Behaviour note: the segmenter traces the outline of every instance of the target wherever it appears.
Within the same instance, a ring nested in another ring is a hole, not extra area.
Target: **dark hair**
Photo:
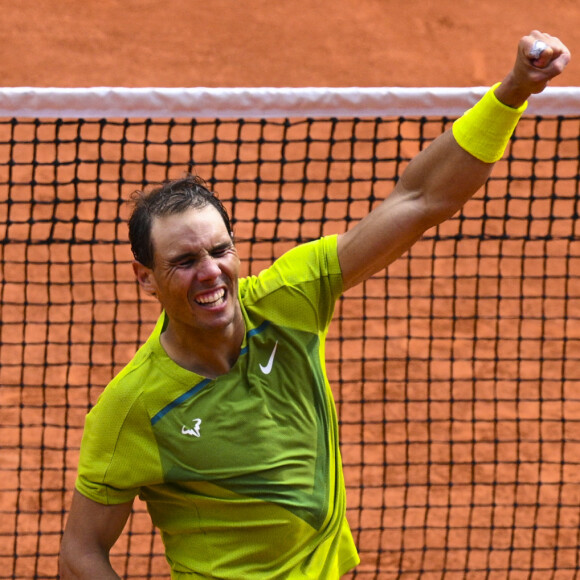
[[[232,230],[230,218],[225,208],[214,192],[209,189],[205,181],[197,176],[188,174],[183,178],[164,181],[149,191],[135,191],[132,196],[133,209],[128,223],[129,227],[129,238],[133,255],[136,260],[147,267],[152,268],[154,264],[154,250],[151,235],[153,219],[157,217],[179,214],[191,208],[201,209],[209,205],[215,207],[221,216],[228,231],[231,235]]]

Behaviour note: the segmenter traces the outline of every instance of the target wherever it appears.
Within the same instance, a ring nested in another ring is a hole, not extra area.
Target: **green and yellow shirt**
[[[204,578],[241,579],[337,579],[359,562],[346,518],[345,491],[339,449],[336,411],[325,371],[324,342],[336,301],[343,287],[336,249],[336,235],[295,247],[258,275],[240,279],[239,297],[247,330],[239,358],[229,373],[210,380],[181,368],[166,355],[158,340],[166,319],[163,314],[151,336],[123,371],[109,384],[86,419],[76,488],[89,499],[109,505],[130,501],[137,495],[146,502],[154,524],[160,529],[174,579]]]

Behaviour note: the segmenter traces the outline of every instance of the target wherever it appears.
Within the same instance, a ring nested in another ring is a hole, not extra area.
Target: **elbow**
[[[58,562],[59,576],[60,580],[77,580],[86,577],[83,572],[83,554],[80,546],[76,546],[75,542],[68,538],[66,533],[66,531],[61,544]]]
[[[435,227],[453,217],[463,207],[463,203],[457,203],[453,200],[442,198],[437,198],[421,195],[416,196],[413,216],[414,226],[414,231],[422,235],[431,228]]]
[[[58,563],[59,578],[62,580],[73,580],[81,577],[76,569],[75,571],[74,560],[69,555],[64,545],[61,549],[59,556]]]
[[[116,575],[108,575],[114,571],[110,566],[108,553],[98,552],[91,552],[84,547],[78,542],[67,539],[66,533],[60,548],[58,562],[59,576],[60,580],[91,580],[97,577],[102,578],[120,578]]]
[[[452,218],[461,211],[467,201],[469,201],[475,192],[470,190],[469,192],[465,192],[465,196],[456,196],[450,195],[445,192],[440,194],[422,195],[420,206],[418,221],[424,231],[436,226]]]

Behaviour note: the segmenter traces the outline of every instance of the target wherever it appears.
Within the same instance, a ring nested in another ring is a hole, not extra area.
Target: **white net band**
[[[431,115],[457,117],[474,104],[484,93],[487,87],[460,88],[187,88],[125,88],[107,87],[85,88],[47,88],[15,87],[0,89],[0,117],[67,118],[243,118],[340,117],[387,117]],[[561,116],[580,115],[580,87],[549,88],[541,94],[532,97],[526,115]]]

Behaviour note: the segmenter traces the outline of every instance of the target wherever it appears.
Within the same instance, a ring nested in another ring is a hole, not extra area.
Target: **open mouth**
[[[226,299],[226,292],[224,288],[220,288],[215,290],[196,297],[195,302],[200,305],[206,307],[213,307],[218,306],[224,303]]]

